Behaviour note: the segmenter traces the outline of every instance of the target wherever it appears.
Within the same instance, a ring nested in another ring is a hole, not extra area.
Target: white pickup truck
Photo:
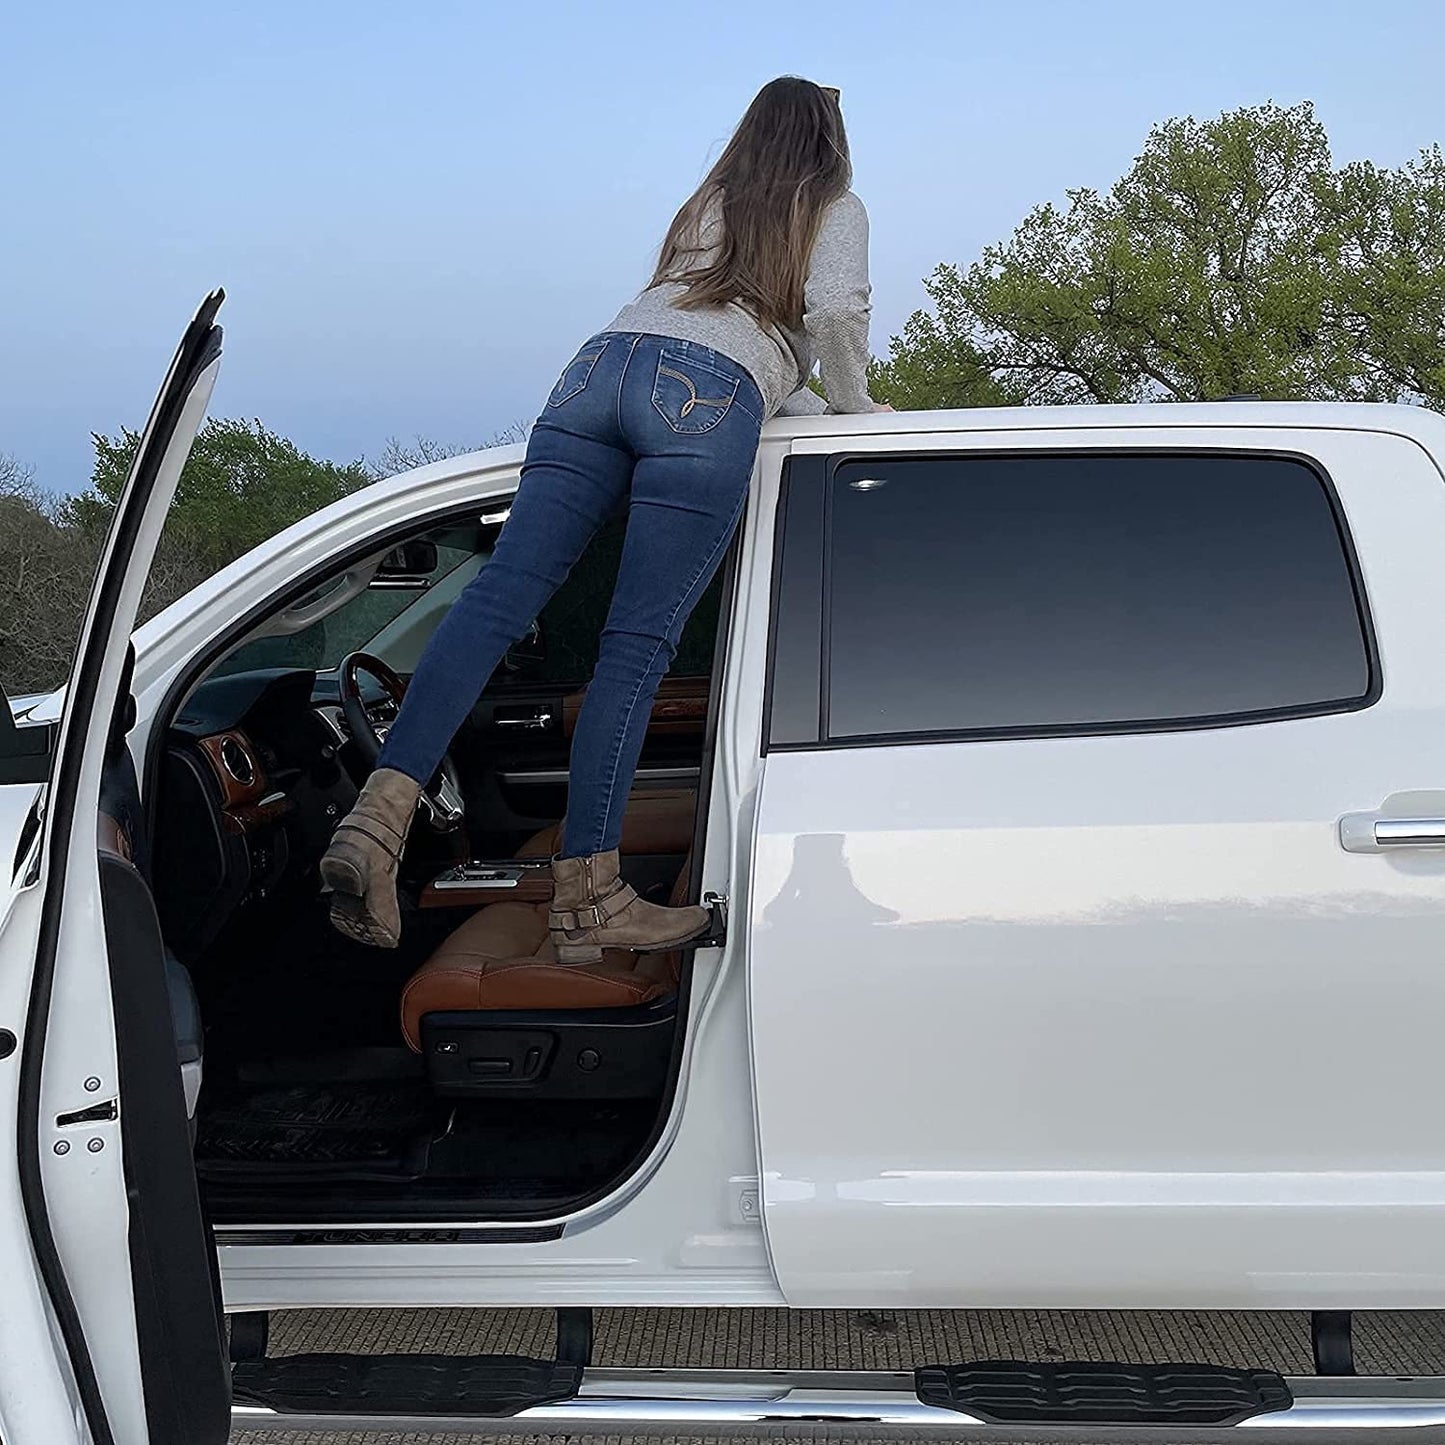
[[[404,942],[394,954],[357,947],[328,929],[315,870],[436,620],[489,555],[519,477],[516,449],[448,460],[367,488],[273,538],[131,635],[146,570],[220,360],[215,296],[184,337],[117,513],[69,687],[13,723],[0,706],[0,1130],[1,1434],[10,1445],[222,1442],[229,1425],[487,1417],[492,1433],[670,1433],[828,1421],[947,1434],[982,1424],[1445,1424],[1445,1382],[1350,1379],[1350,1310],[1445,1307],[1445,1149],[1438,1092],[1445,975],[1445,418],[1401,407],[1238,403],[814,418],[767,427],[744,528],[658,699],[623,840],[626,873],[651,896],[709,900],[715,928],[685,953],[561,969],[547,952],[545,908],[571,728],[590,671],[622,526],[607,529],[480,700],[430,793],[403,868]],[[939,1360],[915,1377],[638,1380],[589,1368],[590,1307],[714,1306],[1293,1309],[1313,1312],[1319,1376],[1288,1381],[1264,1371]],[[265,1312],[285,1307],[461,1305],[557,1307],[556,1361],[266,1356]],[[233,1328],[229,1354],[217,1327],[216,1274]]]

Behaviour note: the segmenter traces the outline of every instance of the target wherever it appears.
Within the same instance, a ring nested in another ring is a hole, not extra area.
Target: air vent
[[[255,767],[250,756],[245,749],[236,739],[228,737],[221,742],[219,751],[222,765],[233,780],[243,787],[250,787],[255,781]]]

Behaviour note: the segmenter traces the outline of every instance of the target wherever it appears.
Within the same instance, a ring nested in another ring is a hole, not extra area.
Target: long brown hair
[[[736,303],[750,311],[762,325],[796,327],[802,323],[805,279],[824,210],[848,189],[852,175],[838,95],[797,77],[782,77],[766,84],[752,102],[715,165],[674,218],[664,240],[651,285],[677,281],[687,289],[675,304],[687,310]],[[704,225],[714,214],[721,219],[720,231],[704,236]],[[711,260],[697,265],[696,251],[715,247]]]

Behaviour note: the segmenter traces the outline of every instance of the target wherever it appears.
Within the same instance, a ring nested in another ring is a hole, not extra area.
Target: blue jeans
[[[529,628],[603,523],[628,500],[628,520],[620,570],[595,669],[574,733],[562,857],[586,856],[615,848],[655,697],[691,611],[718,569],[742,513],[758,445],[764,403],[756,385],[742,366],[707,347],[653,335],[613,332],[592,337],[565,368],[532,432],[517,495],[492,557],[458,598],[427,644],[377,764],[427,782],[506,651]]]

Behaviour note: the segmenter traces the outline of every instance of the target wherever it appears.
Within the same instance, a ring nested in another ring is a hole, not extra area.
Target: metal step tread
[[[1276,1372],[1198,1364],[1151,1365],[1116,1362],[1038,1362],[993,1360],[921,1367],[914,1373],[918,1398],[926,1405],[953,1410],[990,1423],[1227,1426],[1259,1414],[1290,1409],[1294,1397],[1284,1378]]]
[[[530,1408],[571,1399],[577,1395],[583,1376],[582,1364],[509,1355],[466,1356],[433,1354],[364,1355],[358,1354],[302,1354],[238,1362],[232,1369],[233,1400],[287,1414],[360,1415],[373,1413],[420,1416],[437,1415],[505,1418]]]

